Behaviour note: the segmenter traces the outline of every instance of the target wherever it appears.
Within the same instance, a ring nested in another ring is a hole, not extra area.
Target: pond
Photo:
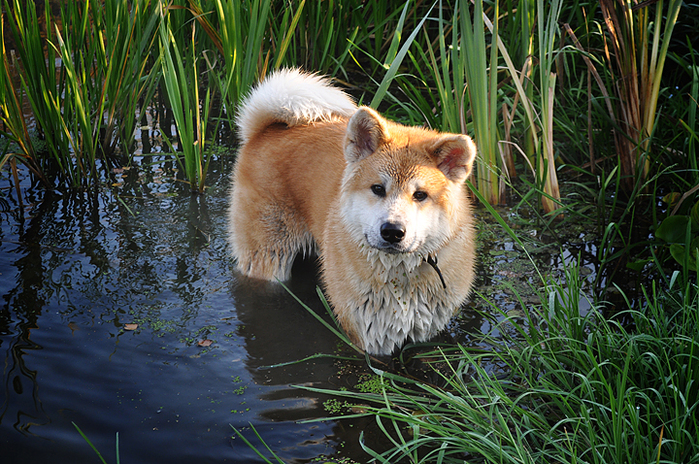
[[[97,462],[97,456],[73,425],[77,425],[109,462],[114,462],[117,432],[121,462],[253,463],[262,461],[237,435],[235,429],[262,449],[251,426],[285,462],[366,462],[367,456],[358,444],[361,431],[369,442],[380,443],[373,419],[335,420],[330,416],[328,397],[298,387],[351,388],[370,373],[363,360],[343,362],[329,356],[285,365],[319,353],[349,356],[353,353],[280,286],[249,280],[234,272],[227,248],[225,215],[233,152],[219,155],[209,173],[206,195],[190,195],[187,185],[177,179],[176,167],[168,157],[136,158],[134,168],[118,170],[116,183],[97,192],[63,194],[31,188],[25,178],[23,193],[27,206],[21,219],[6,171],[0,179],[7,205],[0,204],[0,353],[2,360],[0,399],[0,453],[4,462],[25,464]],[[512,241],[483,225],[480,273],[477,289],[504,311],[522,311],[513,295],[513,287],[541,286]],[[450,325],[443,339],[477,346],[479,334],[490,330],[498,315],[481,297],[476,297]],[[593,237],[580,233],[570,251],[530,238],[541,267],[556,270],[581,251],[594,256]],[[320,315],[326,313],[317,295],[317,270],[312,260],[297,264],[288,288]],[[595,266],[584,262],[592,283]],[[536,304],[536,296],[525,296],[525,304]],[[477,211],[485,225],[488,213]]]

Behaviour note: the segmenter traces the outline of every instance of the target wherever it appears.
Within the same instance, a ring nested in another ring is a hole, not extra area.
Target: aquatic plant
[[[562,0],[556,0],[547,5],[548,11],[545,19],[544,14],[545,9],[543,0],[537,0],[537,30],[539,59],[536,68],[539,78],[539,88],[541,115],[541,147],[538,151],[536,175],[538,184],[542,186],[542,195],[541,200],[543,208],[546,213],[551,213],[559,209],[560,195],[556,165],[556,156],[554,150],[554,107],[556,87],[556,73],[552,72],[556,51],[554,42],[559,31],[558,20],[562,6]],[[524,99],[525,95],[520,96]]]
[[[224,103],[229,120],[233,122],[237,104],[255,83],[259,81],[267,72],[269,65],[269,55],[265,46],[265,38],[270,39],[268,32],[268,27],[272,2],[268,0],[255,0],[246,5],[236,1],[216,0],[214,4],[214,10],[218,24],[218,29],[213,31],[213,39],[219,44],[224,66],[223,71],[214,75]]]
[[[335,76],[344,71],[344,67],[350,56],[350,50],[365,40],[370,35],[369,24],[365,19],[365,12],[370,9],[375,15],[383,14],[387,18],[391,16],[385,1],[365,4],[358,0],[339,1],[331,0],[327,2],[302,1],[297,8],[299,14],[297,26],[294,31],[287,52],[288,62],[301,66],[305,69]],[[284,6],[282,21],[273,21],[271,25],[275,30],[275,35],[279,36],[287,27],[287,18],[291,11]]]
[[[147,94],[152,87],[147,67],[155,24],[150,0],[137,0],[129,4],[115,1],[101,2],[70,2],[59,5],[59,21],[52,12],[50,2],[44,2],[43,22],[38,17],[35,1],[22,2],[5,0],[9,30],[18,58],[14,68],[19,74],[20,88],[13,87],[14,74],[8,65],[7,47],[3,46],[3,80],[6,96],[24,94],[31,107],[31,115],[19,110],[12,98],[4,99],[2,117],[21,150],[21,159],[40,177],[50,172],[72,187],[85,186],[99,181],[98,158],[102,159],[106,173],[112,161],[121,165],[124,160],[114,161],[115,147],[121,145],[126,153],[132,142],[139,99]],[[28,118],[33,118],[48,151],[48,157],[34,149],[26,127]]]
[[[562,2],[556,2],[549,10],[539,3],[535,7],[523,2],[532,14],[518,13],[523,17],[514,25],[524,24],[529,32],[529,21],[540,11],[537,41],[528,40],[530,46],[525,50],[532,50],[535,43],[540,56],[532,72],[532,58],[527,55],[523,60],[522,69],[515,67],[507,46],[499,35],[498,22],[489,20],[489,14],[496,18],[500,16],[497,6],[487,15],[482,2],[456,2],[450,20],[445,15],[446,5],[439,1],[435,20],[436,31],[429,31],[425,25],[425,39],[413,41],[408,54],[413,64],[414,75],[405,74],[396,79],[419,113],[410,119],[421,119],[446,131],[468,133],[473,134],[479,151],[479,161],[476,165],[476,186],[492,205],[504,202],[507,181],[515,172],[512,156],[512,130],[516,109],[523,113],[519,120],[524,123],[524,146],[516,149],[526,156],[525,162],[531,167],[536,180],[533,185],[539,192],[545,212],[549,213],[561,207],[553,142],[553,106],[555,99],[555,74],[550,71],[555,56],[554,39],[558,32],[557,22]],[[540,83],[537,94],[530,80],[533,74],[539,75]],[[513,83],[508,86],[500,85],[503,80]]]
[[[106,460],[95,446],[86,435],[74,421],[72,424],[81,436],[85,441],[92,449],[102,464],[107,464]],[[119,438],[119,434],[120,433],[116,432],[115,444],[115,448],[116,464],[120,463]]]
[[[8,12],[7,21],[16,52],[21,64],[20,89],[15,90],[11,85],[13,75],[8,65],[3,68],[4,82],[10,86],[5,93],[8,97],[17,98],[17,90],[21,90],[26,96],[43,137],[48,141],[47,146],[51,152],[52,159],[59,167],[60,175],[65,177],[74,185],[81,183],[81,178],[89,173],[82,170],[75,170],[83,165],[78,158],[74,164],[70,157],[70,145],[63,132],[60,96],[62,86],[55,65],[58,55],[56,49],[46,45],[54,41],[55,33],[55,25],[49,3],[45,3],[44,18],[46,26],[45,31],[41,30],[36,6],[33,0],[24,2],[4,0],[4,11]],[[22,155],[28,160],[33,160],[37,170],[45,171],[49,160],[43,157],[36,157],[27,131],[21,127],[27,126],[26,115],[17,108],[13,111],[11,106],[5,106],[3,113],[3,120],[11,120],[10,129],[14,136],[21,140]],[[8,64],[7,47],[3,46],[3,61]],[[45,32],[46,39],[42,40],[42,32]]]
[[[213,0],[212,11],[205,11],[206,5],[191,1],[187,5],[161,4],[160,45],[160,61],[162,68],[162,78],[174,118],[179,140],[178,147],[166,137],[166,142],[177,158],[193,191],[201,193],[205,190],[206,173],[211,156],[206,149],[207,126],[211,120],[220,121],[223,116],[233,126],[237,105],[246,93],[270,70],[279,68],[286,63],[285,57],[305,3],[301,2],[292,16],[287,9],[277,30],[269,26],[277,20],[270,16],[272,0],[259,0],[244,4],[235,1]],[[211,112],[216,98],[222,103],[222,111],[214,116]],[[182,30],[191,31],[188,41],[183,40]],[[220,60],[224,66],[217,66]],[[199,94],[206,89],[204,95]]]
[[[551,281],[543,290],[541,307],[529,307],[522,325],[503,312],[492,330],[497,336],[486,335],[482,342],[498,349],[475,352],[460,344],[422,355],[422,359],[432,365],[441,382],[439,386],[373,367],[375,371],[386,383],[380,392],[310,390],[333,394],[347,402],[374,405],[344,417],[374,416],[377,427],[392,444],[387,450],[374,450],[361,435],[360,444],[377,462],[391,463],[406,459],[416,463],[453,463],[471,460],[482,462],[582,462],[605,463],[647,462],[695,462],[699,446],[693,438],[699,433],[699,369],[699,341],[695,333],[699,317],[699,295],[695,284],[668,294],[653,286],[645,295],[644,310],[627,310],[622,313],[633,322],[634,330],[602,316],[603,306],[593,305],[591,310],[581,311],[581,277],[574,266],[567,269],[566,286]]]
[[[0,164],[0,170],[7,164],[11,171],[19,204],[22,206],[21,196],[17,166],[17,160],[26,165],[35,176],[46,186],[50,185],[49,181],[44,177],[42,169],[30,136],[27,123],[22,109],[21,94],[16,87],[12,78],[15,66],[10,63],[4,39],[1,44],[2,70],[0,74],[0,118],[5,129],[0,133],[5,137]],[[5,37],[4,25],[5,21],[3,19],[0,23],[0,36]],[[10,143],[16,144],[17,150],[11,148]]]
[[[210,159],[206,151],[206,131],[211,108],[211,90],[207,89],[204,98],[200,100],[200,73],[203,68],[197,59],[196,23],[190,23],[191,37],[190,42],[183,52],[183,44],[178,42],[172,32],[173,28],[168,8],[161,4],[161,21],[159,31],[159,41],[162,77],[176,125],[181,155],[177,153],[173,141],[165,137],[166,142],[182,167],[192,191],[202,193],[205,187],[206,174]],[[188,52],[187,56],[182,54]]]
[[[643,182],[648,176],[650,167],[649,152],[650,144],[658,118],[657,107],[662,77],[669,46],[682,2],[678,0],[670,0],[666,12],[661,1],[639,4],[629,1],[602,0],[600,5],[612,50],[605,48],[605,55],[608,63],[616,69],[616,74],[612,74],[615,81],[612,87],[618,98],[615,110],[616,120],[618,127],[615,137],[617,151],[626,189],[631,191],[637,182]],[[651,21],[650,7],[653,3],[655,7],[655,18]]]
[[[455,35],[458,29],[461,34],[461,40],[458,47],[461,51],[461,59],[454,60],[453,66],[461,69],[460,73],[466,81],[474,135],[478,149],[480,162],[476,165],[476,183],[479,191],[491,205],[500,203],[500,168],[498,144],[500,138],[497,121],[498,101],[498,48],[497,44],[499,8],[496,1],[494,8],[494,26],[491,31],[490,44],[487,43],[482,0],[476,0],[472,16],[467,2],[461,2],[458,14],[460,21],[460,29],[454,24]]]

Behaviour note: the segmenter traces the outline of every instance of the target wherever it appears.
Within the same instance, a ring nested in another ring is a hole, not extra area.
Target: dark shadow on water
[[[115,433],[119,431],[122,462],[260,462],[256,456],[233,432],[233,426],[252,438],[251,423],[287,462],[307,462],[317,456],[341,454],[362,462],[365,456],[356,446],[356,429],[333,421],[303,424],[297,421],[327,416],[323,404],[329,397],[294,388],[294,384],[330,388],[343,386],[337,363],[332,357],[269,368],[320,353],[340,353],[339,341],[278,284],[257,283],[234,274],[227,251],[225,216],[228,166],[213,166],[212,186],[205,196],[190,195],[166,167],[141,176],[124,170],[121,186],[97,193],[38,193],[24,221],[15,221],[8,212],[0,220],[0,355],[3,365],[0,390],[0,453],[3,462],[90,462],[97,458],[71,425],[76,422],[105,456],[113,456]],[[313,260],[299,262],[288,287],[318,312],[325,312],[316,294],[317,276]]]
[[[119,431],[122,462],[252,463],[261,461],[234,433],[233,426],[257,444],[250,423],[286,462],[305,463],[322,456],[366,462],[367,456],[359,447],[359,433],[378,450],[384,446],[373,417],[347,421],[303,422],[329,416],[326,403],[331,397],[295,387],[300,386],[351,390],[369,370],[361,357],[356,362],[324,356],[294,363],[317,354],[356,356],[352,351],[295,300],[282,285],[246,278],[234,272],[226,238],[227,190],[232,158],[224,156],[210,167],[210,186],[205,195],[191,195],[174,162],[167,157],[135,158],[134,167],[115,173],[115,184],[98,192],[53,193],[25,187],[27,210],[24,220],[18,220],[14,211],[0,213],[0,454],[2,462],[43,463],[94,462],[95,455],[71,425],[75,421],[105,456],[113,455],[115,433]],[[542,286],[523,254],[506,236],[487,237],[485,228],[479,253],[480,269],[476,288],[517,323],[528,306],[540,303],[531,288]],[[480,334],[492,331],[504,318],[477,295],[433,342],[458,343],[483,350]],[[315,290],[320,283],[315,259],[298,260],[287,287],[316,313],[331,321]],[[413,358],[425,348],[407,348],[401,361],[378,367],[418,377],[429,373],[422,360]],[[557,267],[574,257],[544,243],[532,243],[530,251],[543,263]]]

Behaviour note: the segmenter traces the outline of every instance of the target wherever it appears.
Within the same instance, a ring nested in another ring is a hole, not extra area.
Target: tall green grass
[[[558,21],[563,2],[559,0],[554,0],[547,5],[548,11],[545,18],[544,13],[545,9],[543,0],[537,0],[537,28],[539,57],[538,64],[539,86],[541,117],[541,138],[542,146],[539,152],[537,167],[538,182],[543,186],[542,206],[545,212],[549,213],[553,212],[559,208],[560,196],[556,166],[556,157],[554,149],[554,107],[556,88],[556,74],[552,70],[555,59],[556,50],[555,41],[559,31]]]
[[[336,76],[345,72],[345,67],[349,58],[351,48],[363,42],[369,34],[368,30],[369,26],[365,20],[367,10],[379,10],[382,6],[388,8],[380,2],[365,4],[358,0],[330,0],[326,2],[308,1],[300,2],[297,9],[300,13],[297,26],[291,39],[288,51],[289,61],[301,66],[305,69]],[[389,12],[384,8],[385,17],[390,17]],[[280,29],[284,27],[284,21],[278,23]]]
[[[499,10],[497,1],[494,6],[495,10],[493,14],[494,21],[489,44],[486,32],[482,0],[476,0],[472,16],[467,2],[461,2],[459,6],[460,30],[461,39],[459,43],[464,55],[462,59],[452,65],[460,67],[468,86],[469,106],[473,123],[473,130],[479,154],[479,160],[476,167],[476,180],[479,191],[490,204],[499,204],[501,195],[499,179],[500,153],[498,146],[500,136],[497,119],[498,103],[498,48],[497,43]]]
[[[627,190],[633,189],[637,182],[642,182],[649,176],[650,162],[648,158],[651,140],[658,117],[657,109],[662,77],[669,46],[682,3],[678,0],[670,0],[666,12],[663,0],[646,4],[637,5],[629,1],[618,1],[605,0],[600,3],[608,36],[610,50],[607,51],[607,61],[615,69],[613,86],[618,97],[618,102],[615,113],[619,131],[615,134],[622,172],[625,177],[625,186]],[[651,15],[651,4],[655,7],[654,20]]]
[[[358,90],[374,96],[375,105],[389,97],[388,108],[403,120],[428,123],[440,129],[473,133],[482,157],[477,168],[479,189],[494,203],[502,201],[505,177],[514,173],[518,153],[524,153],[521,163],[538,167],[532,188],[540,190],[545,212],[560,206],[556,177],[562,160],[575,142],[565,142],[581,132],[576,106],[560,107],[558,101],[577,104],[582,95],[588,110],[586,121],[593,172],[600,159],[620,153],[623,178],[632,178],[631,158],[665,151],[651,150],[651,135],[658,136],[658,147],[669,145],[665,137],[654,132],[663,103],[663,69],[680,6],[678,0],[652,3],[602,2],[601,10],[594,4],[523,0],[491,3],[460,1],[364,2],[360,0],[333,0],[325,2],[262,0],[243,2],[228,0],[180,1],[168,3],[169,26],[183,60],[188,61],[193,45],[199,68],[200,102],[189,107],[200,106],[200,123],[207,90],[215,107],[223,106],[223,113],[208,114],[209,119],[233,121],[237,105],[250,87],[274,68],[300,65],[346,78]],[[135,120],[148,104],[161,70],[160,43],[161,0],[63,2],[56,17],[48,7],[37,13],[34,1],[4,0],[5,33],[16,49],[16,63],[3,46],[0,113],[5,135],[17,145],[1,162],[23,162],[38,176],[56,172],[60,183],[75,187],[98,183],[113,165],[123,163],[133,143]],[[568,46],[564,40],[586,45],[577,62],[567,56],[566,65],[578,68],[560,69],[560,53]],[[587,68],[598,85],[583,89],[584,79],[571,79],[569,74]],[[38,138],[46,141],[47,154],[35,148],[29,131],[30,121],[36,121]],[[559,18],[575,22],[567,28],[576,34],[560,37]],[[605,134],[616,131],[617,151],[604,144]],[[195,131],[197,124],[179,119],[180,131]],[[643,178],[651,178],[646,160],[638,166]],[[687,115],[688,133],[696,132],[693,116]],[[695,153],[695,135],[688,138],[688,153]],[[593,151],[593,138],[601,137],[600,154]],[[21,111],[22,98],[31,106],[31,115]],[[191,23],[197,23],[197,32],[191,41]],[[179,78],[180,94],[186,77]]]
[[[34,1],[4,0],[4,8],[7,13],[7,24],[18,58],[19,88],[10,87],[14,75],[6,63],[3,69],[4,94],[8,96],[24,94],[31,108],[31,114],[24,114],[11,99],[4,99],[3,118],[22,152],[22,160],[42,176],[49,172],[56,173],[61,181],[75,188],[97,183],[112,163],[120,163],[124,160],[113,158],[117,144],[127,152],[133,140],[137,102],[151,87],[147,64],[155,26],[150,0],[136,0],[128,4],[116,1],[100,2],[66,2],[60,4],[58,18],[51,12],[51,2],[44,2],[44,14],[38,13]],[[36,121],[40,137],[46,141],[48,157],[30,147],[31,139],[26,129],[30,117]],[[3,46],[3,61],[8,64],[7,48]],[[104,171],[97,173],[99,158]]]
[[[89,172],[79,168],[83,163],[73,163],[70,154],[70,143],[63,132],[60,96],[63,90],[61,77],[55,65],[59,53],[47,43],[55,42],[55,22],[51,13],[50,4],[46,1],[43,16],[47,28],[42,31],[35,3],[31,0],[25,2],[4,0],[4,9],[7,13],[7,25],[20,61],[21,71],[19,75],[20,83],[20,91],[24,93],[32,109],[33,115],[50,151],[51,159],[43,158],[37,160],[40,170],[46,171],[50,162],[55,162],[62,176],[73,185],[79,185]],[[27,115],[7,113],[16,119],[12,125],[19,126],[27,123],[19,121]],[[46,34],[46,40],[42,40],[42,32]],[[14,76],[10,75],[4,78],[8,81]],[[24,145],[28,147],[29,138]]]
[[[18,198],[21,200],[17,170],[17,159],[27,166],[36,177],[40,179],[45,186],[50,186],[49,182],[44,176],[38,157],[30,136],[27,122],[23,110],[23,96],[21,90],[17,86],[13,78],[16,74],[17,62],[10,57],[3,38],[1,46],[2,68],[0,75],[0,119],[4,127],[1,133],[6,140],[0,164],[0,170],[7,164],[12,171]],[[5,38],[4,17],[0,24],[0,36]],[[16,144],[17,149],[13,150],[10,146],[10,142]]]
[[[269,67],[269,56],[266,52],[265,41],[268,36],[268,24],[272,2],[268,0],[255,0],[245,4],[230,0],[216,0],[214,4],[219,28],[218,32],[223,58],[223,72],[216,75],[228,116],[232,122],[236,106],[248,90],[265,75],[266,71]]]
[[[210,119],[211,103],[211,93],[208,87],[203,99],[200,95],[201,80],[200,74],[204,68],[197,57],[196,22],[191,22],[183,26],[191,31],[191,39],[187,45],[179,44],[173,33],[172,19],[166,6],[161,4],[161,19],[159,31],[159,41],[162,78],[176,125],[180,151],[177,152],[172,141],[165,136],[166,142],[182,167],[193,192],[204,193],[206,174],[211,157],[207,156],[206,147],[207,126]]]
[[[237,106],[246,93],[270,70],[279,68],[285,63],[290,43],[304,7],[305,1],[299,3],[296,10],[287,10],[281,18],[271,18],[272,0],[258,0],[245,3],[229,0],[215,0],[207,3],[190,2],[186,5],[160,4],[159,61],[162,68],[162,80],[176,125],[179,142],[177,150],[172,140],[165,141],[178,159],[193,192],[204,193],[207,170],[212,157],[206,147],[211,130],[206,130],[210,122],[225,119],[233,126]],[[222,112],[212,113],[214,101],[220,102]],[[280,19],[279,28],[270,28],[270,23]]]
[[[566,462],[570,463],[699,462],[699,341],[696,330],[699,319],[699,300],[696,284],[663,292],[654,286],[645,296],[643,311],[629,310],[623,314],[634,323],[630,327],[604,318],[602,306],[592,305],[591,310],[581,310],[581,277],[573,266],[567,272],[565,286],[552,282],[543,290],[541,307],[529,308],[524,324],[503,313],[494,329],[498,336],[486,335],[479,345],[494,345],[495,350],[474,352],[460,345],[424,355],[424,362],[433,362],[442,386],[417,380],[374,368],[386,381],[380,393],[337,391],[331,393],[361,404],[374,404],[361,414],[376,418],[376,426],[392,444],[389,449],[375,450],[361,435],[360,443],[376,462],[452,463],[473,462],[512,463]]]
[[[409,96],[425,121],[443,130],[473,134],[479,151],[479,157],[476,168],[476,183],[481,194],[493,205],[505,200],[506,179],[515,174],[511,155],[513,143],[510,133],[515,120],[521,124],[518,134],[524,139],[523,146],[517,146],[515,152],[525,154],[524,164],[531,166],[535,179],[533,185],[541,191],[541,201],[546,213],[552,212],[560,207],[556,157],[554,150],[554,109],[556,76],[551,69],[557,53],[554,40],[559,34],[558,19],[563,2],[544,6],[543,2],[518,2],[523,11],[516,21],[510,20],[509,25],[530,32],[533,18],[537,18],[537,41],[528,36],[526,43],[512,49],[528,55],[521,57],[521,68],[516,67],[509,50],[499,33],[498,22],[489,20],[501,16],[496,4],[489,13],[484,8],[483,2],[477,1],[472,5],[467,1],[455,3],[452,12],[440,1],[437,17],[430,18],[437,28],[428,30],[426,25],[424,40],[415,40],[408,54],[415,72],[399,79],[402,91]],[[535,49],[539,56],[535,62],[528,54]],[[538,76],[540,85],[536,86],[531,80],[534,75]],[[450,19],[444,12],[453,13]],[[510,36],[521,37],[509,31]],[[504,81],[511,84],[500,85]]]

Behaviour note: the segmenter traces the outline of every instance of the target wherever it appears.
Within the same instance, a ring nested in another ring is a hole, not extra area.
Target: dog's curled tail
[[[317,121],[328,121],[333,119],[350,117],[356,110],[357,106],[349,96],[337,87],[333,87],[328,79],[316,75],[303,72],[298,69],[283,69],[273,73],[254,88],[242,104],[236,119],[240,139],[244,143],[248,142],[252,137],[273,123],[281,122],[291,126]]]

